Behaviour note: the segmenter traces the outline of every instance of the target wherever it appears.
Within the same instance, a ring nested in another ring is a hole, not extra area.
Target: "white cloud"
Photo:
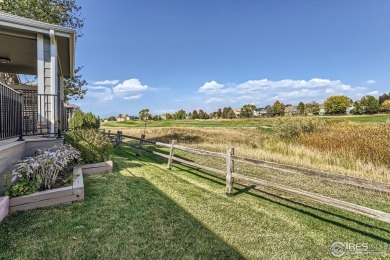
[[[106,80],[102,81],[97,81],[92,84],[99,85],[114,85],[119,83],[119,80]]]
[[[93,90],[91,91],[98,90],[104,90],[108,88],[109,87],[99,86],[90,86],[89,85],[88,90]]]
[[[199,88],[199,92],[202,93],[214,93],[219,91],[224,88],[224,85],[222,84],[220,84],[215,81],[209,81],[211,82],[206,82],[204,85]]]
[[[124,97],[125,100],[138,99],[142,97],[144,95],[142,94],[138,94],[136,95],[128,96]]]
[[[308,80],[299,80],[285,79],[277,81],[273,81],[268,79],[251,80],[241,83],[225,87],[225,85],[214,81],[207,82],[197,90],[198,92],[210,96],[205,102],[206,103],[225,102],[227,106],[230,103],[236,103],[243,104],[252,101],[259,103],[261,106],[266,105],[276,100],[280,100],[289,103],[308,102],[314,100],[321,102],[331,95],[347,95],[354,99],[360,98],[359,94],[365,92],[366,88],[357,86],[353,87],[338,80],[335,80],[316,78]]]
[[[140,93],[150,89],[147,85],[143,85],[138,79],[132,79],[126,80],[119,84],[113,87],[111,86],[90,86],[88,89],[88,97],[93,97],[102,101],[107,101],[120,98],[125,100],[138,99],[144,95]],[[120,81],[107,81],[107,80],[102,83],[106,83],[110,82],[110,84],[115,82],[117,83]]]
[[[102,101],[109,101],[113,99],[114,97],[112,89],[109,87],[98,86],[96,87],[89,87],[88,90],[88,97],[93,97],[98,99]]]
[[[114,93],[118,93],[137,92],[144,91],[148,89],[148,86],[146,85],[142,85],[140,81],[138,79],[132,78],[134,79],[129,79],[122,82],[124,83],[119,84],[113,88]]]
[[[374,80],[368,80],[367,79],[366,84],[374,84],[377,82]]]

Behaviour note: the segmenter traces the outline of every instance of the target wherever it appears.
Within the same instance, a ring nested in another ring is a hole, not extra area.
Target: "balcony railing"
[[[20,135],[21,127],[21,122],[22,100],[21,94],[11,88],[0,82],[0,139],[4,139],[16,137]]]
[[[61,137],[61,132],[68,128],[69,113],[64,106],[64,102],[60,99],[60,95],[50,94],[38,94],[36,90],[14,90],[5,85],[0,82],[1,96],[0,94],[1,112],[1,116],[0,139],[19,137],[19,141],[23,139],[23,136],[36,135],[56,135]]]

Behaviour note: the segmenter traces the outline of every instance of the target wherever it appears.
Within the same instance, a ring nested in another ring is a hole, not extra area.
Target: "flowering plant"
[[[17,183],[11,186],[8,191],[7,194],[11,196],[16,196],[28,194],[40,190],[45,190],[50,189],[55,185],[59,175],[67,171],[67,166],[77,163],[81,153],[70,145],[62,145],[60,146],[54,146],[47,149],[37,150],[36,156],[30,157],[20,161],[16,166],[11,175],[12,180],[18,179]]]

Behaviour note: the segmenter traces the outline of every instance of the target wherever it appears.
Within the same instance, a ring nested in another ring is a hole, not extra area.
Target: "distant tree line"
[[[285,104],[277,100],[272,105],[268,105],[263,108],[258,108],[253,104],[247,104],[238,109],[234,110],[230,107],[219,108],[217,111],[208,113],[202,109],[192,111],[187,113],[185,110],[181,109],[173,113],[165,113],[162,115],[152,115],[149,109],[145,108],[140,111],[137,117],[130,117],[127,113],[124,117],[120,113],[116,119],[114,116],[104,119],[110,121],[116,121],[118,117],[124,120],[132,119],[147,120],[176,120],[191,119],[196,120],[219,119],[250,118],[262,116],[269,117],[288,115],[331,115],[352,114],[356,115],[369,114],[373,114],[381,112],[390,113],[390,92],[382,94],[379,98],[369,95],[364,96],[359,100],[353,102],[351,98],[343,95],[337,95],[328,97],[322,105],[314,101],[306,103],[300,101],[296,107],[289,104]]]

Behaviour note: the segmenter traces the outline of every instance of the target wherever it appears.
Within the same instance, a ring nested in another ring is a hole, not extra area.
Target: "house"
[[[76,32],[72,29],[28,19],[13,15],[0,12],[0,73],[1,107],[0,118],[11,118],[12,123],[2,121],[0,128],[0,139],[9,138],[24,135],[46,134],[55,135],[67,128],[67,115],[64,100],[64,78],[74,77],[75,43]],[[33,75],[37,77],[35,83],[29,84],[21,82],[17,74]]]
[[[64,104],[66,116],[66,118],[72,118],[77,110],[80,110],[80,107],[74,104]]]
[[[234,115],[235,113],[236,117],[239,117],[241,114],[241,108],[236,109],[234,111]]]
[[[125,121],[125,118],[121,117],[120,117],[116,118],[117,123],[118,122],[122,122]]]
[[[260,117],[268,116],[267,115],[267,110],[264,108],[256,108],[255,111],[256,109],[256,114]]]
[[[295,115],[297,112],[297,107],[295,106],[289,105],[291,106],[286,106],[284,110],[285,115],[290,116]]]

